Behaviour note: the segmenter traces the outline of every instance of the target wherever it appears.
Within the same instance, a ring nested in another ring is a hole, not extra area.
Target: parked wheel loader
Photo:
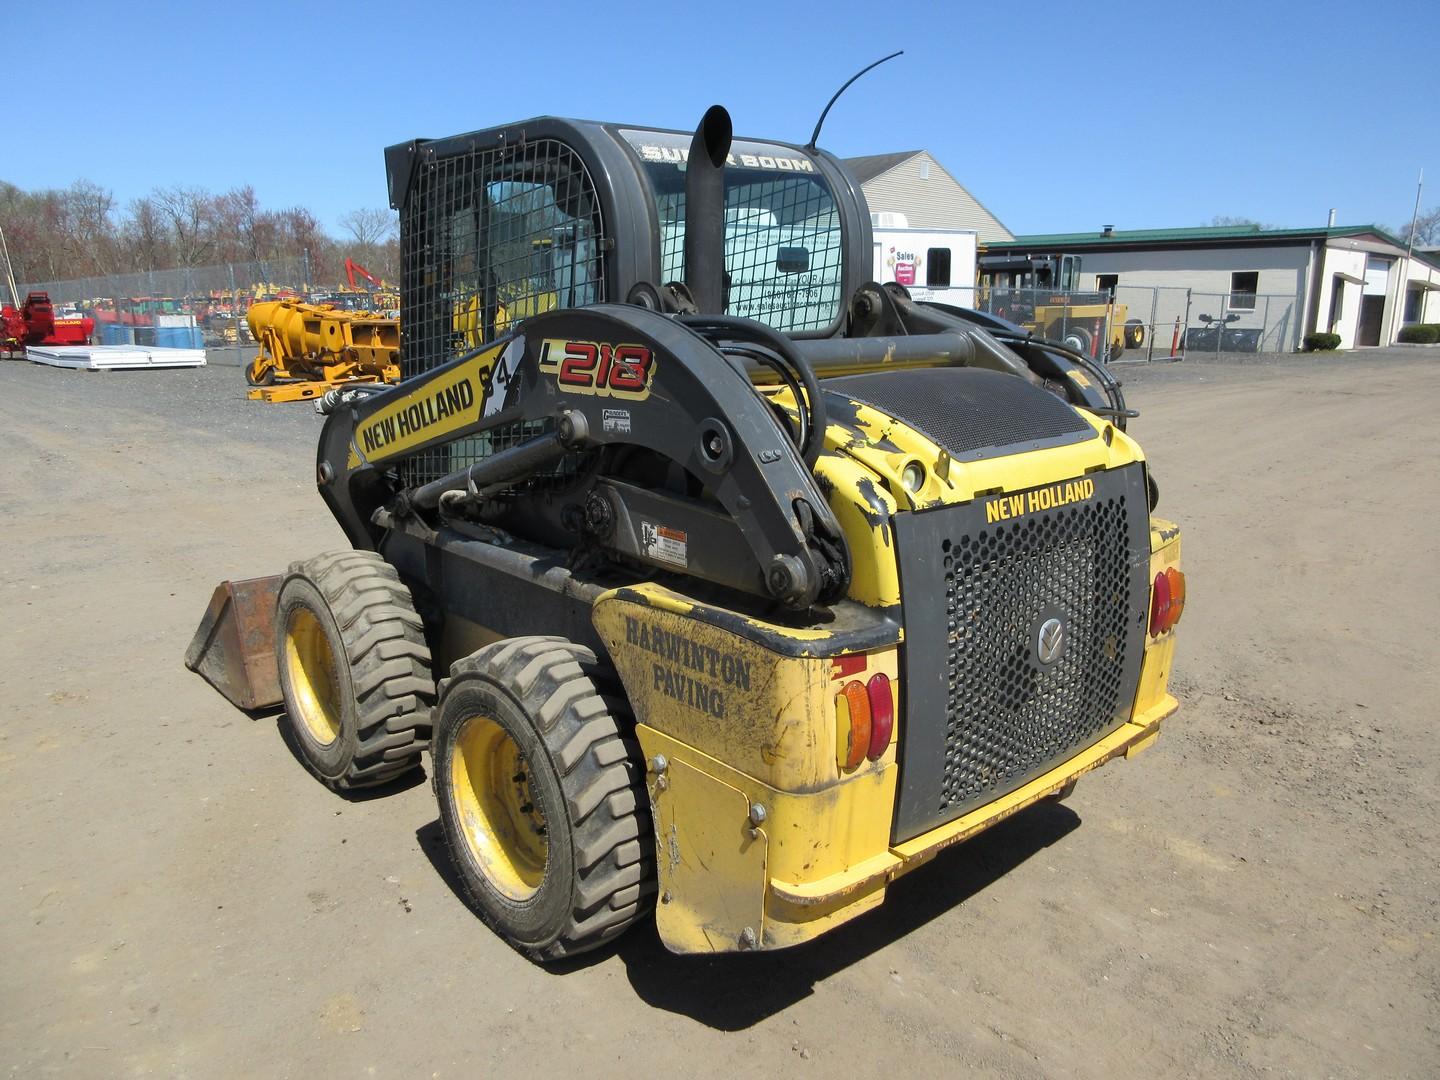
[[[475,912],[512,946],[543,962],[598,947],[653,911],[661,940],[679,954],[779,949],[810,940],[880,905],[892,880],[1039,800],[1064,798],[1081,774],[1147,747],[1177,706],[1167,687],[1185,594],[1178,528],[1152,515],[1158,497],[1117,382],[1091,358],[974,311],[912,301],[902,287],[872,283],[870,216],[859,185],[836,157],[815,147],[737,138],[717,105],[693,133],[547,118],[386,150],[390,199],[401,215],[403,383],[329,391],[317,457],[318,491],[353,547],[295,562],[284,576],[222,585],[192,645],[188,663],[247,708],[280,699],[302,759],[321,782],[341,791],[384,783],[425,764],[455,871]]]

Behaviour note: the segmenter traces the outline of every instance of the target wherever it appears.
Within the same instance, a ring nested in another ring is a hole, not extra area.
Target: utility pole
[[[1404,311],[1416,232],[1418,224],[1418,216],[1423,188],[1423,167],[1421,167],[1417,184],[1417,191],[1412,218],[1412,225],[1407,239],[1406,260],[1401,278],[1395,314],[1392,318],[1391,329],[1393,334],[1397,315],[1399,321],[1403,326],[1405,315]],[[1423,321],[1425,303],[1422,291],[1419,318]]]
[[[1413,252],[1415,235],[1418,224],[1418,215],[1423,187],[1423,166],[1420,171],[1417,183],[1417,191],[1412,218],[1412,226],[1408,236],[1407,249],[1407,263]]]
[[[12,303],[17,309],[21,307],[21,303],[6,240],[4,234],[3,227],[0,227],[0,256],[3,256],[6,283],[12,299]]]

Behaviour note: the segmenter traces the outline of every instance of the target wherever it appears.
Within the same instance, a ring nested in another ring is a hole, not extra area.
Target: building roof
[[[859,183],[863,184],[889,171],[903,162],[922,153],[921,149],[903,152],[855,157],[843,159],[844,164],[849,168]]]
[[[1305,243],[1344,237],[1371,236],[1404,252],[1405,243],[1386,230],[1376,225],[1360,225],[1275,229],[1264,228],[1258,225],[1238,225],[1164,229],[1096,231],[1091,232],[1017,235],[1014,240],[989,243],[986,247],[991,252],[1029,251],[1046,250],[1050,251],[1151,250],[1162,248],[1226,247],[1253,245],[1269,246]],[[1413,254],[1422,261],[1440,266],[1440,261],[1417,248]]]
[[[1387,241],[1403,247],[1401,242],[1384,230],[1375,225],[1269,229],[1256,225],[1238,225],[1161,229],[1096,231],[1091,232],[1017,235],[1015,240],[991,245],[1011,249],[1023,247],[1157,245],[1212,245],[1239,242],[1271,243],[1279,241],[1300,241],[1365,234],[1374,234]]]
[[[905,214],[912,228],[973,228],[981,242],[1008,239],[1014,235],[985,205],[925,149],[848,158],[843,161],[864,190],[867,202],[872,210],[880,212],[894,211]]]

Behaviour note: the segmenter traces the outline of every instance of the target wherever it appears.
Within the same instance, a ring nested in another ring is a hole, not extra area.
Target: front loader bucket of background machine
[[[249,711],[281,703],[275,643],[274,621],[281,576],[277,576],[222,582],[215,590],[185,656],[185,666],[201,675],[234,704]]]

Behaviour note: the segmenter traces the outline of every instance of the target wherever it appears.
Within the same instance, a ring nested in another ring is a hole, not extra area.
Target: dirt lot
[[[214,582],[280,570],[289,560],[344,544],[310,483],[318,419],[306,407],[247,404],[236,369],[100,375],[0,364],[0,407],[8,459],[0,486],[0,716],[0,1064],[10,1075],[465,1076],[496,1072],[686,1075],[942,1075],[963,1068],[998,1077],[1433,1076],[1440,1072],[1440,969],[1436,957],[1440,665],[1435,660],[1440,482],[1438,351],[1413,349],[1351,357],[1124,369],[1162,492],[1161,512],[1183,521],[1190,590],[1177,688],[1184,708],[1152,751],[1088,777],[1068,804],[1026,813],[895,885],[885,907],[803,950],[720,961],[672,958],[643,924],[610,950],[549,971],[524,962],[469,915],[446,878],[428,783],[367,800],[342,801],[307,777],[268,718],[243,715],[180,664]]]

